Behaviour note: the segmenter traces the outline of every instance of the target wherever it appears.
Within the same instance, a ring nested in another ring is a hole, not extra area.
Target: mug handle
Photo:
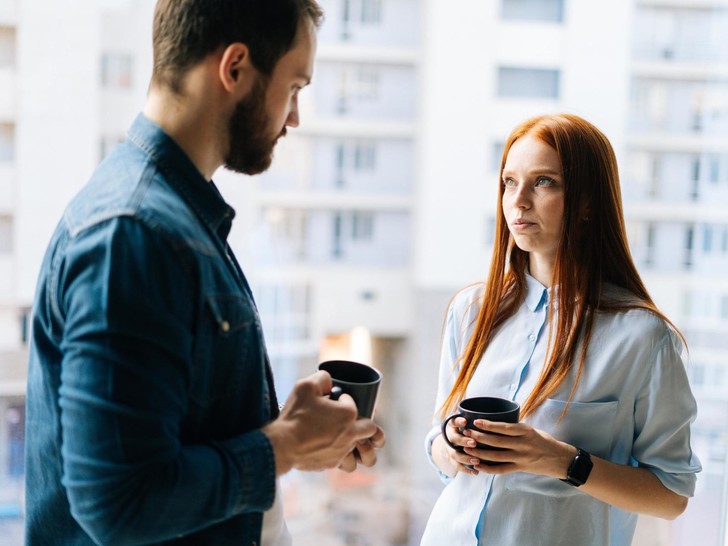
[[[331,400],[338,400],[343,392],[343,390],[338,386],[333,386],[329,394],[328,395]]]
[[[441,426],[441,432],[444,439],[449,446],[454,449],[458,451],[462,451],[462,446],[454,445],[449,439],[446,433],[446,428],[449,421],[457,417],[461,417],[462,415],[460,412],[449,415],[443,422]]]

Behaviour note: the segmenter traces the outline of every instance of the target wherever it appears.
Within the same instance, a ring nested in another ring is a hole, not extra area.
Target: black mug
[[[317,369],[328,372],[331,376],[334,387],[329,395],[333,399],[338,399],[341,393],[349,394],[355,400],[359,417],[371,418],[374,412],[378,391],[382,378],[382,374],[370,366],[356,362],[344,360],[329,360],[321,363]]]
[[[465,428],[483,432],[473,425],[474,421],[480,419],[498,422],[517,423],[519,419],[520,407],[517,403],[507,399],[492,397],[475,397],[462,400],[458,407],[459,411],[449,416],[443,421],[441,429],[444,440],[454,449],[463,452],[465,447],[453,444],[448,438],[446,432],[446,427],[449,421],[458,417],[466,418],[467,423]],[[503,449],[478,443],[476,447],[497,450]],[[480,460],[487,465],[497,465],[498,463],[485,460]]]

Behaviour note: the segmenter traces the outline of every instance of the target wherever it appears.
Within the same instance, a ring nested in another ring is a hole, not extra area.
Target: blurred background
[[[301,126],[280,141],[271,171],[254,179],[221,171],[214,178],[238,214],[230,239],[256,294],[281,397],[285,398],[296,378],[312,373],[321,359],[346,357],[370,362],[385,374],[376,417],[388,432],[388,442],[375,469],[358,472],[290,473],[283,482],[287,517],[296,545],[416,545],[441,485],[424,457],[423,440],[433,414],[441,330],[448,300],[460,287],[486,278],[494,229],[497,170],[504,139],[516,122],[536,113],[567,111],[586,117],[607,133],[619,157],[630,242],[637,265],[658,306],[683,330],[691,346],[689,373],[700,411],[692,442],[705,467],[686,513],[673,523],[641,517],[635,544],[641,546],[728,545],[726,526],[728,409],[728,84],[728,0],[321,0],[327,16],[321,31],[313,85],[301,95]],[[40,260],[63,207],[120,139],[143,104],[151,70],[151,25],[154,0],[0,0],[0,545],[22,545],[24,402],[29,314]]]

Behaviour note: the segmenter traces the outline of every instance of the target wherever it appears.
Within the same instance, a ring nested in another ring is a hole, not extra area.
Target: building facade
[[[319,360],[342,357],[370,361],[385,375],[376,417],[388,430],[388,444],[374,473],[289,475],[284,483],[288,516],[297,544],[306,546],[306,537],[358,544],[416,544],[441,485],[424,457],[422,442],[433,414],[441,330],[448,301],[460,287],[486,278],[492,244],[499,162],[506,135],[517,122],[536,113],[566,111],[587,117],[605,132],[618,152],[632,253],[654,299],[685,333],[690,345],[690,375],[700,407],[694,442],[705,467],[686,515],[671,525],[645,519],[635,544],[722,544],[725,536],[728,399],[728,278],[722,273],[728,260],[728,0],[621,0],[600,3],[571,0],[320,0],[325,12],[312,86],[300,95],[301,125],[280,141],[271,170],[251,179],[220,170],[214,179],[238,213],[230,239],[254,290],[282,398],[298,378],[314,371]],[[151,69],[150,35],[153,0],[85,0],[55,4],[40,0],[0,0],[0,536],[20,537],[27,321],[38,269],[46,243],[66,203],[119,140],[143,103]]]

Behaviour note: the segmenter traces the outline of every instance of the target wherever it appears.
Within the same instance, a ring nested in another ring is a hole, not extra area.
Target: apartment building
[[[603,3],[560,0],[478,2],[451,4],[434,1],[426,3],[422,61],[420,139],[415,266],[415,331],[410,371],[425,362],[433,377],[438,345],[437,328],[423,323],[442,315],[448,299],[457,288],[485,277],[490,256],[498,163],[506,135],[517,122],[535,113],[565,111],[585,116],[602,129],[615,147],[620,165],[628,228],[635,260],[656,302],[686,335],[690,348],[689,371],[700,409],[693,442],[705,466],[687,513],[672,525],[645,517],[635,543],[686,544],[722,544],[726,533],[726,439],[728,435],[728,362],[725,357],[726,321],[726,260],[728,256],[726,160],[728,91],[727,63],[728,7],[725,1],[631,0]],[[422,377],[417,377],[417,393],[434,392]],[[411,403],[422,413],[432,408],[415,396]]]
[[[312,371],[321,359],[347,357],[372,361],[385,375],[377,416],[389,432],[388,444],[377,470],[349,480],[335,475],[292,475],[286,491],[290,522],[305,546],[305,536],[355,541],[366,535],[370,544],[415,544],[441,485],[423,456],[422,442],[433,411],[442,322],[449,298],[461,287],[486,277],[493,233],[498,162],[507,133],[519,121],[535,113],[569,111],[591,119],[609,136],[619,157],[633,255],[655,300],[685,333],[690,344],[690,374],[701,409],[694,440],[705,467],[687,514],[673,525],[648,528],[660,545],[717,544],[725,534],[727,385],[728,281],[721,273],[728,264],[728,32],[728,0],[619,0],[612,2],[550,0],[321,0],[327,16],[321,31],[313,85],[300,95],[301,124],[279,143],[271,170],[254,179],[220,171],[214,179],[238,213],[230,240],[251,282],[262,318],[279,390],[284,397],[296,379]],[[153,0],[83,0],[69,4],[32,0],[0,0],[0,536],[17,536],[21,498],[23,403],[28,311],[43,250],[65,203],[118,141],[143,103],[151,69],[150,31]]]
[[[728,278],[724,273],[728,263],[728,50],[728,1],[635,1],[626,161],[624,173],[625,196],[635,258],[656,301],[666,310],[687,337],[690,350],[689,374],[700,407],[694,441],[704,468],[698,483],[698,491],[687,512],[672,528],[681,543],[715,544],[726,538],[726,516],[728,421],[728,303]]]
[[[22,495],[24,424],[25,356],[22,340],[27,333],[24,309],[16,297],[15,285],[16,211],[15,207],[18,183],[17,168],[19,119],[17,114],[18,50],[18,2],[0,2],[0,534],[4,532],[3,517],[14,518],[20,516],[20,502]]]
[[[143,101],[150,70],[150,23],[152,3],[133,0],[84,0],[68,4],[40,0],[0,0],[0,535],[12,545],[22,543],[22,536],[24,404],[29,313],[40,263],[45,247],[66,203],[81,186],[112,144],[123,138],[124,131]]]
[[[366,332],[373,361],[391,378],[405,342],[411,334],[412,254],[414,231],[414,195],[416,188],[416,126],[418,111],[418,54],[420,35],[420,6],[416,0],[323,0],[327,20],[320,30],[313,85],[300,95],[301,124],[280,143],[272,169],[252,181],[243,181],[255,204],[246,214],[253,222],[240,249],[257,298],[280,391],[286,395],[295,379],[315,370],[318,360],[335,357],[354,357],[356,343],[351,331]],[[388,381],[381,400],[390,400],[394,385]],[[381,410],[384,420],[394,419]]]

